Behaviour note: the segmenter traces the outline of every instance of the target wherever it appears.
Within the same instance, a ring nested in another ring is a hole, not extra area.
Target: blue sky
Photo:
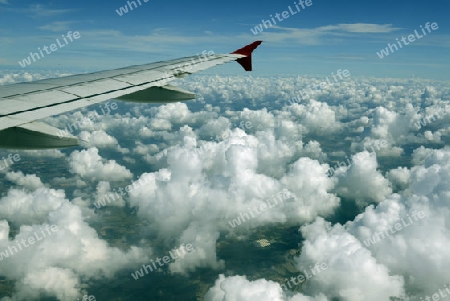
[[[95,71],[192,55],[208,49],[218,53],[227,53],[260,38],[266,42],[257,51],[255,59],[256,75],[329,75],[339,69],[348,69],[353,76],[400,77],[415,77],[450,80],[450,42],[448,13],[450,6],[448,0],[436,0],[431,3],[404,1],[376,1],[371,2],[351,1],[312,0],[312,5],[256,35],[250,30],[271,16],[288,10],[288,5],[294,9],[294,1],[265,2],[259,1],[225,1],[191,2],[174,0],[169,2],[141,1],[142,5],[119,17],[116,10],[128,3],[122,0],[58,2],[54,1],[0,0],[0,64],[3,69],[56,69],[77,72]],[[23,68],[17,62],[27,57],[31,51],[36,52],[38,47],[48,46],[69,31],[80,31],[81,38],[35,62],[30,66]],[[412,34],[427,22],[438,22],[438,29],[382,59],[375,54],[398,38]],[[227,65],[206,72],[213,74],[243,74],[237,66]]]

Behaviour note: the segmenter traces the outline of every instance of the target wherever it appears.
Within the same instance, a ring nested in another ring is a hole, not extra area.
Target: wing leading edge
[[[167,84],[168,82],[227,62],[236,61],[247,71],[252,71],[252,53],[263,41],[256,41],[229,54],[225,54],[199,57],[195,56],[173,60],[133,66],[118,69],[31,82],[8,85],[0,87],[0,148],[19,149],[43,149],[69,147],[78,145],[77,138],[69,134],[61,135],[62,131],[37,121],[36,120],[70,111],[101,102],[114,98],[126,101],[148,103],[165,103],[182,101],[195,98],[195,94]]]

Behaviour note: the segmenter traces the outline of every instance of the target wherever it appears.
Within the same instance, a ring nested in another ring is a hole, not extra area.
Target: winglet
[[[237,62],[247,71],[252,71],[252,52],[263,42],[259,40],[258,40],[235,51],[231,53],[234,54],[239,54],[247,56],[242,58],[237,59]]]

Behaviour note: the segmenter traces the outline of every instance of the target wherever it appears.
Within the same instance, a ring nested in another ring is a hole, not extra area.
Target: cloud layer
[[[404,300],[419,300],[448,284],[450,265],[447,254],[449,246],[449,210],[450,151],[447,146],[450,140],[449,113],[450,87],[447,83],[415,80],[351,78],[320,88],[323,78],[309,77],[283,78],[195,77],[179,84],[199,95],[196,101],[158,105],[119,104],[119,109],[108,115],[100,115],[96,106],[44,120],[62,130],[75,121],[83,125],[71,133],[82,139],[82,148],[57,151],[20,151],[21,161],[2,171],[0,206],[0,253],[48,226],[57,225],[58,232],[0,261],[0,275],[14,283],[13,293],[1,297],[31,300],[44,296],[52,296],[60,300],[75,300],[87,292],[94,281],[115,281],[115,275],[128,273],[184,244],[193,244],[194,250],[162,267],[154,276],[181,277],[190,283],[190,277],[206,271],[217,278],[200,296],[208,301],[235,300],[384,300],[394,297]],[[288,233],[292,227],[299,229],[299,235],[288,239],[292,249],[268,271],[258,274],[236,274],[232,255],[223,251],[228,244],[248,243],[244,252],[257,252],[250,246],[255,237],[266,237],[274,247],[289,244],[280,238],[270,238],[272,232]],[[282,290],[284,265],[292,264],[297,275],[322,262],[329,267],[291,290]],[[3,75],[2,83],[43,78],[50,74]],[[389,229],[403,220],[407,221],[423,211],[424,217],[394,231]],[[93,203],[113,194],[115,199],[98,208]],[[134,284],[152,288],[151,281],[144,277]],[[299,91],[315,87],[306,98]],[[125,224],[124,219],[131,216],[136,224]],[[89,115],[94,122],[82,124]],[[7,157],[8,151],[2,150],[0,157]],[[126,226],[131,234],[122,234]],[[112,219],[112,225],[103,225]]]

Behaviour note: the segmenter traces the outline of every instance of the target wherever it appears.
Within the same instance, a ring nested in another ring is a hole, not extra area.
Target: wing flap
[[[162,103],[175,102],[193,99],[197,96],[195,94],[177,87],[168,85],[162,87],[154,86],[144,90],[121,96],[117,99],[133,102],[148,103]]]
[[[69,147],[78,145],[78,139],[75,137],[56,128],[40,122],[33,122],[17,127],[13,127],[0,131],[0,146],[5,148],[22,149],[27,149],[31,148],[36,149],[48,149]]]

